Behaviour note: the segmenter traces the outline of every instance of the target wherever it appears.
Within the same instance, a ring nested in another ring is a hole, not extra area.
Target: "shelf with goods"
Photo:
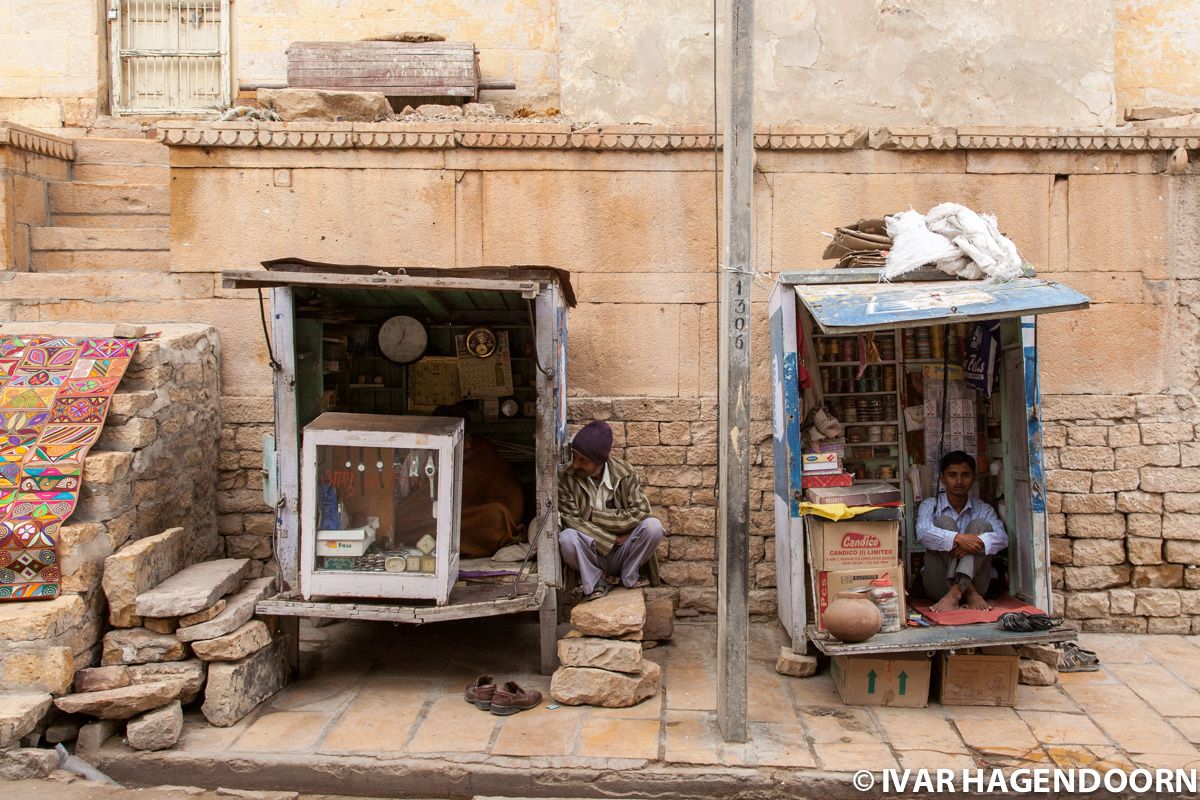
[[[822,390],[823,403],[842,425],[845,433],[840,440],[843,468],[859,481],[878,480],[896,485],[900,483],[902,473],[900,467],[905,460],[899,419],[901,411],[899,390],[901,370],[897,335],[894,330],[880,333],[848,336],[813,334],[810,364]],[[864,364],[858,359],[877,358]]]

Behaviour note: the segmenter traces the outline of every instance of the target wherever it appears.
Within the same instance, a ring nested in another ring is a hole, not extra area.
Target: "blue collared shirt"
[[[934,498],[927,498],[919,505],[916,527],[917,538],[926,549],[946,552],[953,549],[955,535],[965,532],[969,523],[975,520],[985,521],[991,525],[991,531],[980,534],[987,555],[994,555],[1007,547],[1008,539],[1004,524],[990,505],[970,496],[961,512],[956,512],[950,503],[946,494],[940,493]],[[956,520],[958,530],[948,530],[935,526],[934,520],[943,515]]]

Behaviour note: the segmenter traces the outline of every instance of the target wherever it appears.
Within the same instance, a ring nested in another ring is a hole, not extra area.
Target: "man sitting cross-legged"
[[[634,588],[658,582],[656,550],[664,535],[663,525],[652,516],[649,502],[641,488],[637,474],[631,465],[610,455],[613,437],[611,428],[604,421],[593,421],[585,426],[572,440],[573,463],[560,473],[558,491],[559,510],[564,527],[558,538],[563,562],[579,571],[584,599],[596,599],[607,594],[610,578],[618,579],[625,587]],[[647,568],[649,581],[640,577],[642,566]]]
[[[926,550],[922,572],[922,582],[927,596],[938,601],[931,607],[933,611],[949,611],[963,606],[978,610],[989,610],[990,606],[984,598],[990,584],[992,557],[1007,547],[1007,536],[1004,526],[990,505],[969,495],[975,480],[975,459],[965,452],[953,451],[944,456],[940,462],[941,480],[944,492],[923,501],[918,510],[916,529],[917,537]]]

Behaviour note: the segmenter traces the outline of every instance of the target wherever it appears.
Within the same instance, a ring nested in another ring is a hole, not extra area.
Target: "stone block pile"
[[[264,622],[254,619],[255,604],[274,589],[274,577],[246,579],[251,563],[248,559],[219,559],[188,564],[187,532],[180,527],[129,545],[107,560],[103,585],[108,594],[110,631],[103,638],[100,666],[82,670],[75,676],[74,693],[53,700],[60,712],[99,719],[80,730],[78,741],[98,744],[124,726],[127,744],[139,750],[161,750],[175,746],[183,728],[183,707],[204,698],[201,710],[212,725],[230,726],[282,686],[288,675],[285,653]]]
[[[554,701],[568,705],[589,705],[615,708],[632,706],[659,694],[661,686],[661,670],[658,664],[643,657],[643,651],[672,636],[677,590],[664,589],[617,589],[600,599],[579,604],[571,612],[572,629],[558,643],[559,668],[552,677],[550,693]]]
[[[213,556],[219,546],[214,515],[219,385],[217,332],[204,325],[169,324],[152,326],[161,336],[140,344],[112,400],[104,432],[84,462],[84,480],[75,512],[57,533],[56,541],[61,572],[61,595],[53,600],[0,603],[0,749],[36,739],[50,743],[51,729],[61,736],[72,727],[54,722],[53,699],[70,693],[78,673],[101,661],[102,641],[109,622],[108,593],[118,586],[125,588],[125,609],[137,594],[188,564]],[[171,526],[182,526],[189,535],[172,534],[169,552],[144,561],[151,548],[129,551],[124,564],[117,566],[112,557]],[[38,322],[36,332],[66,336],[113,335],[113,325]],[[0,323],[2,333],[28,333],[29,323]],[[113,573],[105,587],[105,571]]]

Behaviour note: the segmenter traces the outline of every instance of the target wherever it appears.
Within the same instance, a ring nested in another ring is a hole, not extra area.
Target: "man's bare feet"
[[[959,608],[963,597],[963,592],[957,583],[952,585],[947,593],[936,603],[930,607],[933,612],[942,612],[955,610]]]
[[[965,602],[965,606],[970,609],[984,611],[991,610],[991,607],[972,584],[968,584],[964,596]]]

